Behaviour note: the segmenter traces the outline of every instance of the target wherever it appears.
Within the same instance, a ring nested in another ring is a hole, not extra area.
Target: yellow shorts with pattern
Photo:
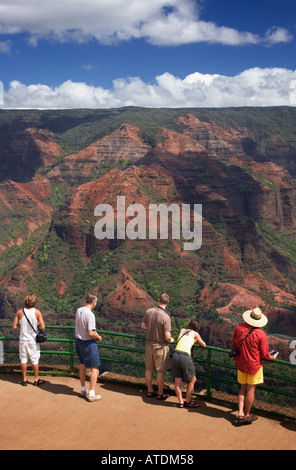
[[[261,365],[261,367],[257,373],[253,375],[241,372],[240,370],[237,370],[237,380],[241,385],[246,384],[254,385],[261,384],[262,384],[264,380],[263,373],[263,368]]]

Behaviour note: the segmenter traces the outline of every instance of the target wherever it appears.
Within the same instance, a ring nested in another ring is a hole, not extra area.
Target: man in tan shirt
[[[147,385],[147,397],[152,397],[156,395],[159,400],[167,398],[169,395],[163,392],[165,371],[169,369],[170,355],[168,344],[174,341],[171,335],[171,320],[165,309],[169,301],[169,296],[166,294],[162,294],[158,300],[158,306],[147,310],[142,321],[141,328],[147,331],[147,339],[145,355],[145,377]],[[153,370],[155,370],[157,374],[158,393],[155,392],[152,385]]]

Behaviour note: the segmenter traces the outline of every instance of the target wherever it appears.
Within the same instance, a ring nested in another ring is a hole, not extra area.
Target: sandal
[[[192,401],[188,402],[184,401],[184,407],[193,408],[199,408],[200,406],[199,404],[191,400]]]
[[[158,394],[154,391],[152,392],[147,392],[146,396],[149,398],[154,397]]]
[[[178,407],[180,408],[184,408],[184,403],[179,403]]]
[[[23,386],[27,386],[28,382],[23,380],[19,383]]]
[[[237,425],[239,426],[246,425],[251,423],[251,421],[248,421],[247,418],[246,418],[243,416],[238,416],[237,421]]]
[[[45,382],[46,381],[42,379],[38,379],[38,381],[34,381],[34,386],[38,386],[44,384]]]
[[[160,400],[165,399],[169,397],[169,394],[163,393],[161,394],[157,394],[157,399]]]
[[[252,422],[257,420],[258,418],[258,416],[251,414],[247,417],[245,417],[245,419],[248,423],[252,423]]]

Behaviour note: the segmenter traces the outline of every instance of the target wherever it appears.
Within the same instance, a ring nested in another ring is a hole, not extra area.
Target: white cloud
[[[96,66],[89,63],[85,64],[83,64],[82,66],[82,70],[83,69],[87,71],[95,70],[96,68]]]
[[[267,30],[265,37],[267,44],[271,45],[274,44],[282,42],[290,42],[293,38],[291,34],[284,28],[280,27],[273,27]]]
[[[113,81],[113,86],[111,90],[82,83],[76,83],[69,80],[54,88],[43,84],[34,84],[27,86],[17,81],[11,82],[9,88],[4,94],[4,108],[105,108],[129,106],[154,107],[208,107],[253,106],[293,106],[296,102],[296,71],[280,68],[251,68],[233,77],[215,74],[211,75],[195,72],[182,79],[169,73],[157,76],[153,84],[146,83],[138,77],[119,78]]]
[[[12,44],[10,40],[5,40],[7,41],[0,41],[0,53],[9,54],[11,53],[11,44]]]
[[[135,38],[144,38],[149,42],[156,45],[178,45],[198,42],[219,43],[229,45],[234,45],[266,43],[271,44],[290,41],[292,37],[286,29],[279,27],[270,28],[264,38],[250,32],[241,32],[234,28],[220,26],[212,22],[201,21],[199,3],[193,0],[55,0],[6,0],[1,2],[0,9],[0,34],[7,34],[26,33],[31,44],[36,45],[39,39],[51,39],[59,42],[74,41],[80,43],[96,38],[100,43],[110,44]]]
[[[15,80],[10,83],[10,87],[6,94],[4,91],[4,107],[13,108],[41,108],[45,109],[60,108],[80,108],[113,107],[121,104],[113,100],[112,93],[100,87],[91,86],[84,83],[76,82],[69,80],[54,88],[41,84],[34,84],[27,86]]]

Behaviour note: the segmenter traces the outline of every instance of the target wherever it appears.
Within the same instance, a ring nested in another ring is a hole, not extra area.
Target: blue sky
[[[292,0],[94,0],[0,0],[0,81],[4,84],[3,108],[25,108],[118,107],[127,105],[164,107],[203,106],[246,106],[296,105],[296,69],[295,65],[296,3]]]

